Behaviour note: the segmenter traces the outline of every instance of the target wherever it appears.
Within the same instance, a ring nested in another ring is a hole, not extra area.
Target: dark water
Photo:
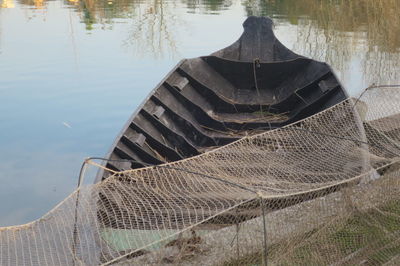
[[[296,52],[330,63],[351,95],[355,96],[370,84],[400,84],[400,5],[398,0],[333,1],[312,0],[238,1],[185,0],[175,1],[95,0],[46,1],[42,0],[0,0],[0,225],[24,223],[41,216],[69,194],[75,188],[80,165],[84,158],[90,156],[103,156],[129,116],[150,91],[181,58],[205,55],[228,45],[237,39],[242,31],[241,23],[249,15],[268,15],[274,19],[276,36],[288,47]]]

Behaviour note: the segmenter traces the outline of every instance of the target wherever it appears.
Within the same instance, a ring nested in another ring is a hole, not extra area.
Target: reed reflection
[[[124,47],[131,47],[137,57],[141,57],[145,55],[149,55],[155,58],[162,58],[166,56],[174,57],[178,54],[177,43],[177,32],[185,23],[176,13],[177,4],[171,1],[153,0],[155,1],[139,2],[134,6],[136,7],[133,14],[134,19],[132,19],[130,30],[127,37],[124,41]]]
[[[131,47],[136,55],[140,56],[147,55],[157,58],[168,56],[175,57],[178,55],[177,42],[177,31],[186,27],[186,22],[180,18],[180,13],[176,10],[185,10],[189,13],[197,13],[218,14],[219,11],[228,9],[232,3],[228,0],[192,0],[176,1],[154,0],[149,1],[141,0],[64,0],[63,3],[77,13],[85,27],[89,31],[99,28],[112,30],[114,25],[122,22],[131,24],[127,37],[123,42],[124,47]],[[19,4],[35,8],[44,8],[48,0],[18,0]],[[2,0],[5,1],[14,1],[12,0]]]
[[[221,12],[220,11],[229,9],[232,4],[232,1],[228,0],[204,0],[200,1],[196,0],[185,0],[187,1],[183,1],[186,5],[190,13],[199,13],[214,14],[218,14]]]
[[[21,5],[26,6],[33,9],[45,9],[47,5],[48,1],[49,0],[18,0],[18,3]]]
[[[0,8],[13,8],[15,7],[14,0],[2,0],[0,6]]]
[[[179,2],[174,1],[156,0],[147,1],[139,0],[106,0],[102,1],[90,0],[82,0],[77,3],[72,4],[77,7],[78,12],[83,13],[84,22],[88,30],[92,29],[94,24],[98,23],[102,24],[104,29],[107,25],[111,25],[119,18],[130,18],[126,21],[131,24],[127,37],[123,40],[123,46],[132,50],[137,57],[150,56],[154,58],[175,57],[179,56],[178,49],[177,37],[179,30],[184,29],[188,30],[186,21],[183,20],[177,10],[182,10],[182,4],[187,6],[188,13],[205,13],[218,14],[218,11],[226,9],[232,2],[224,0],[213,0],[195,1],[191,0]]]
[[[233,3],[242,2],[246,15],[260,15],[273,17],[277,25],[288,24],[296,26],[289,34],[297,34],[297,41],[293,49],[297,52],[331,64],[335,68],[344,74],[348,72],[349,64],[355,60],[359,62],[366,83],[394,83],[400,80],[400,6],[397,0],[369,0],[355,1],[339,0],[335,1],[321,0],[210,0],[185,0],[177,1],[167,0],[63,0],[65,5],[70,8],[78,15],[88,31],[95,29],[113,29],[115,23],[125,22],[131,25],[123,42],[124,47],[132,49],[137,56],[149,55],[155,58],[168,56],[177,57],[179,49],[178,35],[180,30],[190,30],[183,16],[183,12],[192,13],[218,14],[224,10],[232,8]],[[17,0],[21,4],[37,8],[42,8],[46,6],[47,0]],[[2,0],[2,6],[13,7],[13,0]]]
[[[290,0],[275,1],[271,0],[248,0],[244,2],[247,15],[265,15],[275,17],[278,23],[289,23],[297,26],[297,42],[294,48],[297,52],[330,63],[337,69],[344,73],[350,61],[355,59],[359,60],[364,74],[365,83],[395,83],[400,81],[400,15],[400,6],[398,0],[374,0],[352,1],[342,0],[336,1]]]

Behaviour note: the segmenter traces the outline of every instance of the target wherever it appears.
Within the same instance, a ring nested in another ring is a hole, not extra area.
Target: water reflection
[[[181,14],[176,11],[182,9],[181,3],[176,3],[176,1],[154,0],[149,1],[137,0],[103,0],[99,1],[91,0],[70,0],[65,4],[72,5],[81,16],[87,30],[92,30],[95,24],[101,24],[102,29],[112,29],[112,24],[119,21],[124,18],[129,19],[130,29],[126,37],[123,42],[124,47],[131,47],[135,55],[139,57],[143,57],[147,55],[151,55],[155,58],[161,58],[168,57],[177,58],[179,55],[177,44],[177,31],[186,26],[186,22],[181,18]],[[181,2],[187,6],[188,13],[216,14],[220,11],[228,9],[232,1],[220,0],[204,0],[198,1],[189,0]]]
[[[298,52],[329,63],[343,73],[347,72],[349,62],[357,59],[365,78],[364,83],[383,83],[399,81],[400,57],[400,6],[397,0],[334,1],[290,0],[275,1],[271,0],[263,0],[253,1],[249,0],[244,3],[247,15],[265,15],[274,17],[278,23],[289,23],[297,27],[297,42],[294,48]]]
[[[0,8],[13,8],[15,7],[14,0],[3,0],[1,3]]]
[[[87,30],[92,30],[95,24],[99,24],[103,25],[103,29],[105,29],[104,25],[111,25],[115,23],[115,19],[131,18],[135,17],[136,7],[145,1],[129,0],[67,0],[63,2],[68,6],[75,9],[76,12],[78,13],[86,27]]]
[[[294,0],[283,0],[279,1],[269,0],[257,0],[259,1],[246,0],[244,4],[248,15],[259,15],[270,16],[278,18],[283,17],[292,24],[297,25],[301,24],[300,20],[309,20],[311,26],[324,30],[324,34],[334,40],[330,34],[336,34],[339,32],[360,32],[365,33],[361,36],[366,39],[369,47],[378,47],[381,51],[390,52],[398,52],[400,47],[400,15],[400,6],[398,0],[379,0],[347,1],[343,0],[337,1]]]
[[[45,0],[19,0],[19,3],[25,5],[36,8],[37,9],[42,9],[46,7],[47,1]]]
[[[367,0],[358,2],[348,1],[284,0],[279,1],[271,0],[241,0],[246,15],[260,15],[273,17],[278,25],[288,23],[296,27],[297,42],[292,48],[298,52],[329,63],[343,74],[350,68],[349,62],[355,59],[362,70],[365,84],[376,82],[399,81],[400,55],[400,7],[397,0]],[[186,13],[217,14],[232,7],[234,0],[182,0],[181,2],[157,0],[148,1],[140,0],[65,0],[63,4],[75,10],[88,31],[92,30],[96,24],[102,29],[113,29],[112,25],[125,19],[131,23],[131,28],[123,42],[125,47],[131,47],[136,55],[151,54],[155,58],[161,58],[165,56],[171,56],[176,58],[179,54],[178,42],[176,31],[185,26],[186,22],[182,18],[182,13],[176,10],[182,10],[181,4],[186,5]],[[19,0],[20,4],[41,8],[46,5],[46,0]],[[14,7],[12,0],[3,0],[2,7]]]
[[[124,47],[132,47],[135,55],[142,58],[144,55],[149,54],[153,56],[153,58],[163,58],[166,56],[175,57],[178,55],[177,42],[177,31],[179,31],[179,27],[183,27],[186,23],[175,12],[178,7],[174,2],[158,0],[152,1],[138,2],[134,11],[134,17],[139,18],[132,20],[130,30],[127,37],[124,41]]]
[[[229,9],[232,5],[232,1],[228,0],[187,0],[183,2],[185,2],[187,7],[189,11],[187,12],[193,13],[220,14],[220,11]]]

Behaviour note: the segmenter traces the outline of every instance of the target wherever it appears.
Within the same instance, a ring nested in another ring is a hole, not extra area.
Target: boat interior
[[[116,171],[133,169],[175,161],[194,156],[230,143],[247,135],[251,135],[287,125],[321,111],[347,98],[346,93],[328,65],[296,54],[279,42],[273,33],[272,21],[268,18],[250,17],[245,21],[243,35],[233,45],[207,56],[182,60],[153,91],[128,121],[109,152],[106,167]],[[102,172],[101,181],[109,175]]]

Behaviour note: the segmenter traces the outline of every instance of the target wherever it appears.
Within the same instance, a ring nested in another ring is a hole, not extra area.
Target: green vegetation
[[[321,227],[295,239],[290,239],[290,242],[284,242],[275,244],[268,248],[269,252],[269,259],[273,264],[282,265],[324,265],[337,262],[347,265],[353,265],[363,262],[363,265],[379,265],[396,260],[400,254],[400,201],[392,201],[379,208],[375,208],[365,212],[355,211],[353,215],[343,220],[331,225]],[[233,259],[224,263],[223,266],[234,265],[262,265],[262,256],[261,250],[256,252],[244,255],[237,259]]]

